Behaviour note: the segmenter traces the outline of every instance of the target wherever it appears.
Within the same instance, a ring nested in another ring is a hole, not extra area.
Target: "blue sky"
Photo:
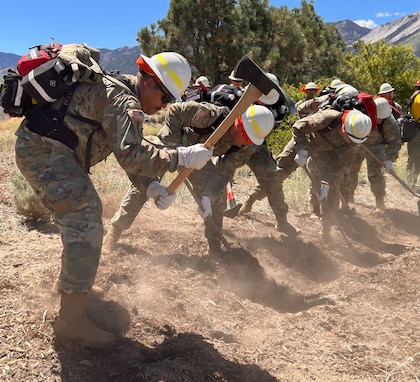
[[[57,41],[64,43],[74,43],[85,42],[93,47],[114,49],[124,46],[137,46],[136,37],[140,27],[148,26],[159,19],[166,17],[169,5],[169,0],[154,0],[150,1],[140,0],[124,0],[120,4],[106,1],[89,0],[55,1],[46,6],[41,6],[41,1],[20,0],[19,5],[19,11],[14,12],[13,7],[4,10],[2,19],[0,23],[0,52],[9,53],[24,54],[31,46],[50,42],[52,37]],[[342,1],[330,0],[315,0],[315,11],[327,22],[338,21],[348,19],[372,29],[379,25],[392,21],[403,16],[420,10],[420,0],[346,0]],[[270,0],[270,6],[286,6],[290,9],[301,6],[301,0]]]

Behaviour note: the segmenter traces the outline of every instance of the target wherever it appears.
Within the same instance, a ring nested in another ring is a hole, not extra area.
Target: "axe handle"
[[[263,93],[254,85],[250,84],[239,100],[231,110],[224,120],[220,124],[217,128],[203,144],[204,147],[208,149],[213,148],[215,145],[234,123],[237,117],[246,111],[248,107],[256,101]],[[168,185],[167,190],[169,194],[173,194],[189,175],[194,170],[190,168],[184,168],[172,182]]]
[[[395,170],[391,170],[390,174],[408,191],[414,196],[419,197],[420,197],[420,195],[413,191],[396,173]],[[365,146],[361,145],[362,149],[378,162],[381,166],[381,167],[385,168],[385,164],[379,159],[377,155],[376,155],[369,149]]]

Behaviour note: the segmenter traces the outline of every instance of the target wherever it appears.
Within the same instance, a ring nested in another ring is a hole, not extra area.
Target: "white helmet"
[[[340,85],[344,84],[342,80],[338,79],[334,79],[330,84],[330,87],[333,88],[334,88]]]
[[[319,90],[319,87],[313,82],[308,82],[305,86],[304,90]]]
[[[381,97],[378,97],[374,99],[374,101],[376,105],[376,114],[378,119],[385,119],[389,117],[391,115],[392,111],[390,106],[388,102],[385,98]]]
[[[232,70],[231,74],[229,75],[229,79],[231,79],[233,81],[242,82],[243,80],[244,79],[235,76],[235,70]]]
[[[337,86],[335,90],[334,95],[336,96],[345,95],[343,94],[357,96],[359,93],[359,91],[355,88],[352,86],[348,84],[342,84],[338,86]]]
[[[196,81],[193,86],[201,87],[200,83],[201,81],[201,84],[208,88],[210,88],[210,84],[208,78],[205,76],[199,76],[196,80]]]
[[[183,94],[191,80],[191,68],[185,57],[175,52],[163,52],[155,55],[150,58],[141,54],[136,62],[141,68],[147,72],[150,72],[146,66],[148,66],[159,79],[166,88],[176,100],[180,101]]]
[[[353,109],[348,112],[345,117],[345,130],[351,140],[355,143],[362,143],[366,141],[371,131],[372,126],[372,122],[369,117],[358,110]]]
[[[389,83],[384,83],[382,84],[381,85],[378,94],[381,94],[388,93],[395,90]]]
[[[247,135],[252,142],[256,145],[261,145],[264,141],[264,140],[272,130],[274,126],[274,117],[271,111],[267,107],[260,105],[251,105],[241,116],[244,129]]]
[[[271,105],[275,104],[278,100],[279,98],[279,94],[277,90],[273,89],[266,95],[262,94],[262,96],[258,98],[259,101],[267,105]],[[277,85],[279,85],[279,82],[277,78],[274,74],[270,73],[266,73],[266,76],[271,80]]]

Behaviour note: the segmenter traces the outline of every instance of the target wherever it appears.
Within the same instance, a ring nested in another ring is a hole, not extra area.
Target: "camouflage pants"
[[[285,202],[282,183],[284,179],[282,178],[277,170],[275,161],[271,153],[268,149],[267,145],[264,143],[259,146],[255,152],[248,160],[246,164],[251,170],[257,178],[261,190],[268,199],[269,204],[275,215],[277,222],[283,222],[286,218],[288,210],[288,206]]]
[[[220,235],[223,223],[223,214],[226,208],[227,200],[227,195],[226,188],[224,188],[222,193],[218,196],[216,200],[212,200],[212,217],[204,220],[205,230],[205,235],[210,245],[213,243],[220,243]],[[200,199],[201,199],[205,187],[209,179],[211,179],[217,170],[217,166],[210,160],[201,170],[192,172],[188,177],[189,180],[193,186],[194,190]]]
[[[131,175],[129,177],[132,183],[124,196],[119,208],[111,220],[113,226],[122,230],[128,229],[133,223],[136,217],[148,199],[145,190],[151,178],[141,176]],[[222,228],[223,213],[226,207],[226,191],[214,201],[212,201],[212,217],[205,221],[205,236],[209,241],[220,242],[220,237],[219,232]],[[208,180],[212,175],[216,169],[216,165],[209,161],[204,168],[198,171],[193,171],[188,178],[193,186],[195,191],[201,200],[204,188]]]
[[[383,198],[385,194],[386,183],[382,167],[372,155],[364,151],[362,147],[357,147],[355,150],[355,154],[351,162],[349,173],[345,175],[340,185],[340,189],[343,195],[346,200],[352,199],[353,196],[358,184],[358,177],[364,159],[366,159],[367,172],[371,191],[378,198]],[[369,145],[368,148],[372,153],[382,161],[385,161],[385,148],[383,144],[378,144],[374,145]]]
[[[319,194],[322,181],[327,182],[330,187],[327,200],[323,203],[322,220],[324,228],[327,228],[334,224],[335,219],[333,215],[336,214],[339,207],[339,187],[342,180],[345,175],[348,174],[350,166],[354,153],[353,147],[348,147],[343,149],[339,149],[316,153],[314,157],[310,157],[307,166],[311,179],[311,192],[313,200],[317,199],[316,195]]]
[[[58,290],[69,292],[87,292],[94,283],[100,256],[103,236],[102,213],[102,206],[101,201],[89,177],[76,161],[73,151],[63,144],[27,131],[21,127],[18,131],[18,136],[15,148],[16,162],[21,172],[45,207],[49,210],[57,225],[63,245]]]
[[[122,231],[130,228],[140,211],[148,199],[145,189],[152,179],[147,177],[135,175],[129,175],[129,177],[131,184],[124,196],[119,208],[111,220],[112,225]]]
[[[298,168],[298,166],[294,159],[296,153],[295,146],[295,142],[293,137],[287,144],[279,155],[275,159],[277,166],[276,170],[277,174],[275,176],[282,182],[291,174]],[[261,200],[268,195],[260,183],[255,188],[250,194],[249,196],[255,200]]]

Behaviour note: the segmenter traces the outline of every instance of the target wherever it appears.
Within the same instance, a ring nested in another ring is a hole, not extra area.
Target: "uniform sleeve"
[[[383,129],[385,142],[386,143],[385,150],[386,161],[387,160],[395,161],[398,157],[400,149],[402,144],[401,140],[400,129],[398,123],[391,113],[391,116],[384,121]]]
[[[162,176],[167,171],[175,171],[177,164],[177,155],[176,150],[171,150],[159,149],[148,143],[143,141],[143,129],[144,115],[136,98],[130,94],[110,87],[108,97],[109,102],[103,111],[103,127],[107,137],[107,142],[122,168],[128,173],[152,177]]]
[[[189,101],[172,104],[169,108],[165,120],[165,124],[158,135],[162,142],[179,145],[189,145],[197,143],[201,141],[200,136],[200,130],[208,136],[207,129],[211,126],[216,127],[218,119],[224,112],[226,108],[206,102],[201,102]]]

